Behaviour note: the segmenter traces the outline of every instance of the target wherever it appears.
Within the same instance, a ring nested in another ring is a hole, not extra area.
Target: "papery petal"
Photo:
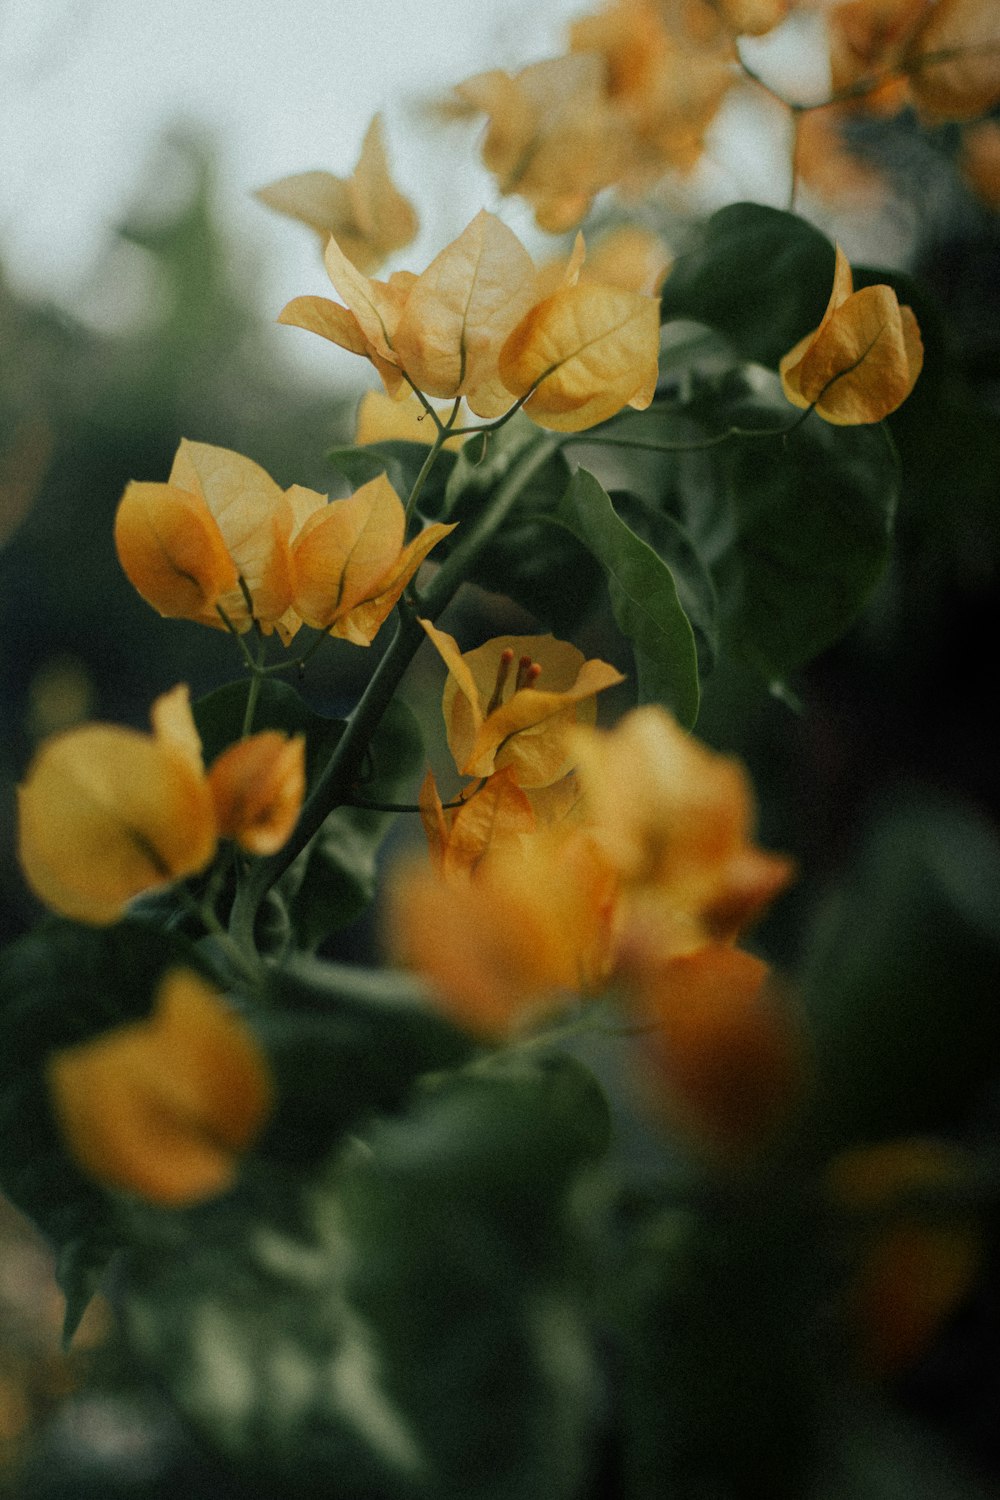
[[[648,295],[658,295],[673,260],[660,237],[638,225],[623,225],[601,237],[591,250],[581,273],[584,280]]]
[[[515,234],[491,213],[481,210],[461,235],[440,253],[414,283],[393,336],[394,353],[416,387],[430,396],[453,397],[468,390],[473,411],[482,416],[471,398],[480,386],[495,379],[497,354],[504,340],[533,302],[534,263]]]
[[[53,1108],[67,1146],[83,1170],[102,1184],[172,1207],[182,1206],[224,1192],[233,1182],[237,1154],[251,1145],[272,1109],[273,1089],[266,1060],[252,1033],[226,1005],[219,993],[191,970],[176,969],[165,975],[151,1016],[53,1054],[46,1069]]]
[[[627,403],[641,410],[653,399],[658,373],[660,328],[658,300],[631,291],[584,282],[562,289],[533,308],[509,337],[499,354],[499,372],[505,384],[518,397],[532,391],[523,409],[539,424],[557,431],[580,431],[612,416]]]
[[[448,840],[450,827],[448,818],[445,813],[432,769],[428,770],[422,783],[418,796],[418,804],[421,820],[428,842],[428,850],[433,866],[438,874],[442,873],[444,854]]]
[[[363,646],[369,645],[433,547],[454,529],[456,524],[435,523],[427,527],[408,543],[378,582],[376,589],[368,598],[362,600],[335,621],[329,633]]]
[[[405,528],[405,511],[395,491],[384,474],[361,486],[351,497],[334,501],[311,516],[295,541],[293,552],[296,579],[294,605],[306,623],[323,630],[371,594],[402,550]]]
[[[288,737],[276,731],[264,731],[230,746],[211,764],[208,779],[215,806],[220,836],[233,839],[249,853],[265,856],[274,853],[286,843],[297,822],[305,790],[305,741],[303,736]]]
[[[368,346],[377,354],[390,363],[396,363],[392,340],[401,309],[401,299],[391,285],[371,279],[361,273],[346,256],[335,238],[330,236],[324,258],[328,274],[334,287],[358,322]]]
[[[460,767],[464,775],[480,776],[505,766],[512,769],[520,785],[527,787],[543,786],[565,775],[573,764],[564,737],[566,730],[595,713],[594,695],[625,680],[615,667],[599,660],[583,662],[576,679],[571,686],[561,691],[526,689],[518,692],[487,717],[475,738],[465,765]]]
[[[64,916],[99,926],[116,921],[134,896],[201,870],[213,858],[217,837],[214,808],[205,777],[178,748],[124,727],[97,724],[82,726],[50,740],[39,750],[19,791],[19,859],[29,884],[42,901]]]
[[[351,261],[364,273],[375,270],[387,254],[408,244],[417,233],[418,221],[411,203],[396,188],[391,179],[379,115],[375,116],[367,130],[355,172],[346,180],[324,171],[311,171],[284,178],[257,191],[255,196],[269,207],[297,219],[314,229],[325,243],[328,236],[334,234]]]
[[[882,285],[868,287],[850,295],[828,315],[816,333],[787,354],[779,366],[784,392],[795,405],[805,408],[814,403],[819,414],[834,425],[862,424],[878,421],[899,407],[911,391],[922,368],[923,351],[917,322],[910,308],[901,308],[893,290]]]
[[[146,601],[165,617],[194,619],[223,629],[214,604],[238,587],[237,571],[219,528],[202,496],[168,484],[132,482],[127,486],[116,515],[114,536],[119,560],[129,580]]]
[[[485,857],[533,832],[535,828],[535,818],[528,798],[518,786],[508,769],[493,774],[453,815],[443,854],[443,872],[446,877],[473,873]]]
[[[293,519],[292,510],[281,488],[256,462],[228,449],[182,439],[171,473],[171,481],[202,495],[221,532],[228,551],[253,600],[254,616],[266,630],[283,615],[291,602],[292,585],[289,543]],[[222,602],[230,619],[240,624],[246,621],[247,609],[240,590]]]
[[[157,698],[151,707],[150,716],[154,737],[159,744],[176,752],[200,775],[204,769],[201,739],[192,713],[189,687],[185,684],[178,684],[173,689]]]
[[[654,1101],[695,1150],[722,1164],[737,1165],[770,1144],[802,1099],[807,1071],[802,1043],[788,1011],[770,983],[768,966],[748,953],[728,946],[714,945],[631,974],[628,981],[640,1021],[651,1026],[643,1041],[651,1066]]]
[[[419,622],[446,665],[449,675],[445,688],[443,706],[449,737],[449,748],[457,765],[465,760],[483,720],[485,707],[491,687],[484,698],[471,666],[464,657],[455,639],[422,618]],[[493,674],[495,680],[497,663],[503,646],[495,654]],[[462,704],[458,703],[455,694],[461,694]]]
[[[370,390],[362,397],[358,410],[354,441],[357,446],[396,440],[415,442],[430,445],[436,439],[437,429],[423,404],[413,392],[406,400],[395,400],[375,390]],[[446,440],[443,446],[451,451],[462,447],[465,438],[455,437]],[[442,407],[438,412],[443,421],[451,407]]]

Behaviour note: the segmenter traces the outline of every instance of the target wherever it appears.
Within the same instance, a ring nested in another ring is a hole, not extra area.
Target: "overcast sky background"
[[[313,235],[252,201],[251,190],[284,175],[317,167],[346,175],[353,167],[371,114],[384,111],[395,178],[416,202],[423,225],[419,242],[404,254],[406,265],[418,270],[483,206],[501,208],[494,185],[478,164],[478,127],[431,125],[420,109],[464,77],[490,67],[516,68],[563,49],[568,19],[598,8],[597,0],[314,0],[163,0],[147,7],[132,0],[0,0],[0,263],[16,289],[70,306],[88,322],[109,327],[127,320],[141,304],[141,280],[124,260],[111,298],[96,296],[94,268],[114,239],[114,228],[137,203],[152,211],[164,185],[157,179],[156,135],[172,122],[201,124],[218,144],[219,198],[248,270],[256,276],[262,317],[273,317],[291,296],[329,290]],[[760,122],[743,119],[736,99],[729,145],[742,182],[717,184],[718,201],[741,194],[779,203],[787,191],[783,169],[761,147]],[[306,370],[329,356],[316,340],[289,335]],[[531,235],[531,216],[518,200],[505,200],[502,215],[519,233]],[[779,110],[772,124],[780,136],[787,123]]]

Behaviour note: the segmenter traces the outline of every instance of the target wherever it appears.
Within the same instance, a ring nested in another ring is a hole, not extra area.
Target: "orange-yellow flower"
[[[513,232],[485,210],[418,276],[398,272],[385,284],[362,276],[332,238],[326,252],[327,269],[344,305],[319,297],[298,297],[283,310],[279,321],[308,329],[372,360],[390,396],[401,396],[410,384],[427,396],[448,399],[463,397],[475,415],[492,420],[504,415],[518,398],[526,398],[525,410],[543,426],[575,432],[607,418],[627,403],[641,409],[652,400],[658,371],[659,319],[657,298],[624,288],[591,282],[576,284],[575,270],[554,290],[547,275],[540,281],[530,257]]]
[[[387,922],[388,940],[395,957],[427,978],[439,1007],[461,1026],[485,1039],[498,1040],[570,996],[599,989],[608,976],[615,893],[615,877],[583,829],[573,828],[542,829],[535,837],[499,841],[471,869],[461,870],[456,860],[443,874],[426,864],[405,865],[390,884]]]
[[[408,441],[430,445],[436,437],[437,429],[425,407],[414,393],[404,400],[395,400],[378,390],[369,390],[363,395],[358,408],[354,438],[355,444],[359,446],[390,441]],[[446,439],[444,448],[455,451],[463,445],[464,438],[459,436]],[[444,421],[450,408],[442,408],[439,413]]]
[[[753,1157],[772,1143],[802,1098],[806,1070],[802,1041],[774,985],[768,965],[743,950],[713,942],[692,953],[632,968],[629,978],[629,1003],[644,1026],[643,1043],[648,1066],[647,1090],[653,1105],[695,1150],[717,1164],[736,1165]]]
[[[164,975],[150,1016],[53,1054],[46,1069],[53,1109],[67,1147],[84,1172],[103,1184],[174,1208],[220,1194],[233,1184],[239,1155],[251,1145],[271,1112],[273,1089],[266,1059],[253,1035],[216,990],[191,970],[178,968]]]
[[[793,876],[790,861],[757,848],[751,840],[755,813],[750,782],[739,762],[714,752],[683,731],[665,710],[648,705],[625,716],[611,732],[577,729],[569,736],[569,749],[582,790],[585,812],[610,859],[634,897],[635,912],[630,941],[656,962],[669,952],[693,950],[712,940],[728,941],[743,931]],[[673,923],[665,920],[666,911],[676,914]]]
[[[443,1007],[473,1031],[496,1036],[568,993],[593,993],[615,978],[643,1013],[658,1011],[673,959],[712,951],[717,958],[677,972],[700,980],[703,987],[733,988],[743,1007],[734,1010],[734,1051],[763,1035],[764,1002],[756,1000],[758,970],[746,955],[729,959],[727,944],[790,878],[790,862],[755,848],[750,840],[751,803],[745,777],[737,764],[697,746],[659,709],[642,709],[628,715],[614,732],[576,728],[559,736],[559,763],[579,761],[567,798],[560,782],[556,807],[546,808],[547,787],[519,801],[514,785],[496,774],[449,820],[431,783],[425,784],[422,803],[434,868],[410,869],[395,885],[389,931],[394,952],[426,975]],[[452,690],[452,703],[477,701],[484,723],[482,693],[502,675],[504,649],[487,655],[474,673],[445,636],[446,660],[454,656],[471,681]],[[775,1028],[771,1080],[779,1079],[782,1043]],[[709,1019],[726,1004],[706,994],[702,1008]],[[472,726],[461,726],[459,753],[468,745]],[[490,791],[478,813],[473,804]],[[774,1081],[775,1103],[784,1090]]]
[[[115,725],[86,724],[56,736],[41,746],[18,792],[20,862],[31,889],[50,909],[75,920],[102,926],[116,921],[134,897],[203,870],[214,856],[219,836],[233,838],[251,853],[269,853],[286,841],[296,821],[304,789],[304,740],[271,733],[250,737],[226,750],[206,776],[186,686],[180,685],[154,703],[152,735]]]
[[[967,1295],[981,1264],[981,1237],[970,1215],[956,1212],[948,1217],[923,1215],[916,1208],[875,1226],[864,1238],[846,1290],[846,1310],[861,1363],[868,1373],[887,1378],[897,1374],[919,1356],[946,1319]],[[828,1189],[835,1204],[848,1210],[873,1212],[886,1207],[895,1197],[957,1187],[968,1174],[968,1163],[954,1147],[929,1139],[911,1138],[852,1148],[835,1158],[828,1171]]]
[[[390,177],[380,115],[375,116],[368,127],[354,173],[345,179],[324,171],[309,171],[284,178],[257,191],[255,196],[266,205],[309,226],[319,235],[324,246],[330,235],[334,235],[352,261],[365,273],[374,271],[389,254],[408,245],[416,236],[419,221],[410,201],[397,190]]]
[[[455,527],[444,523],[431,524],[405,545],[405,509],[386,477],[382,474],[345,499],[337,500],[312,511],[296,536],[292,552],[294,580],[293,609],[305,623],[359,645],[369,645],[431,549]]]
[[[532,205],[539,228],[559,234],[581,222],[598,192],[617,180],[626,168],[629,142],[621,121],[608,106],[605,71],[600,58],[587,52],[539,61],[514,74],[495,69],[475,76],[458,85],[454,93],[460,110],[485,115],[488,122],[482,148],[483,165],[497,178],[501,194],[516,194]]]
[[[326,505],[326,497],[295,485],[285,492],[256,463],[230,450],[182,440],[166,484],[133,482],[126,488],[116,516],[115,541],[121,565],[137,590],[162,616],[191,619],[216,628],[226,628],[220,610],[238,631],[248,631],[255,620],[267,634],[276,629],[287,641],[302,623],[291,609],[294,586],[291,539],[313,512]]]
[[[426,529],[404,547],[405,511],[385,476],[377,477],[346,499],[334,500],[296,485],[284,492],[258,465],[229,450],[182,441],[167,484],[130,483],[116,517],[115,538],[121,564],[135,587],[161,614],[245,632],[255,620],[266,633],[276,629],[286,644],[304,623],[368,646],[431,548],[453,528],[439,523]]]
[[[566,730],[579,722],[592,721],[596,714],[595,694],[624,680],[616,668],[599,660],[586,661],[576,647],[549,636],[501,636],[463,655],[453,637],[424,620],[420,622],[450,672],[442,703],[447,729],[449,748],[461,775],[483,777],[509,766],[518,787],[542,788],[564,777],[573,763],[566,750]]]
[[[833,290],[821,324],[796,344],[781,360],[779,368],[784,393],[793,404],[804,409],[813,405],[820,416],[834,425],[875,423],[896,410],[911,392],[922,367],[923,349],[917,320],[909,307],[899,305],[895,292],[886,285],[874,285],[854,293],[850,265],[838,246]]]

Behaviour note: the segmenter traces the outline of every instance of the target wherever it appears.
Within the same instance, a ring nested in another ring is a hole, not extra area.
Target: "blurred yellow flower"
[[[213,987],[190,969],[177,968],[164,975],[150,1016],[53,1054],[46,1072],[54,1113],[69,1151],[84,1171],[102,1184],[171,1207],[182,1207],[226,1191],[234,1181],[238,1157],[256,1139],[272,1108],[273,1089],[266,1058],[250,1030]]]
[[[29,886],[54,911],[81,922],[104,926],[119,920],[129,902],[143,892],[172,883],[205,868],[212,859],[220,836],[232,838],[251,853],[269,853],[284,844],[296,822],[304,790],[304,740],[269,731],[237,743],[222,754],[206,776],[186,685],[180,685],[154,702],[152,735],[115,725],[89,724],[71,729],[43,743],[18,791],[18,855]]]
[[[255,196],[268,207],[304,223],[318,234],[324,246],[330,235],[334,235],[355,265],[366,273],[374,271],[389,254],[408,245],[415,237],[419,228],[417,215],[410,201],[397,190],[390,177],[380,114],[369,125],[353,175],[345,179],[324,171],[309,171],[281,179],[258,190]]]

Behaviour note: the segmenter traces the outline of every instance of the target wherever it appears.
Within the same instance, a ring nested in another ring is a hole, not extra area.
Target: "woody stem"
[[[314,784],[291,838],[276,854],[255,862],[236,895],[229,928],[235,939],[253,952],[253,922],[263,897],[320,829],[328,814],[349,799],[368,746],[425,634],[418,621],[417,612],[433,621],[445,608],[467,575],[475,559],[499,529],[532,476],[546,463],[559,444],[556,438],[541,434],[519,457],[497,489],[492,500],[440,568],[424,593],[412,603],[400,603],[395,635],[351,715],[332,755]]]

